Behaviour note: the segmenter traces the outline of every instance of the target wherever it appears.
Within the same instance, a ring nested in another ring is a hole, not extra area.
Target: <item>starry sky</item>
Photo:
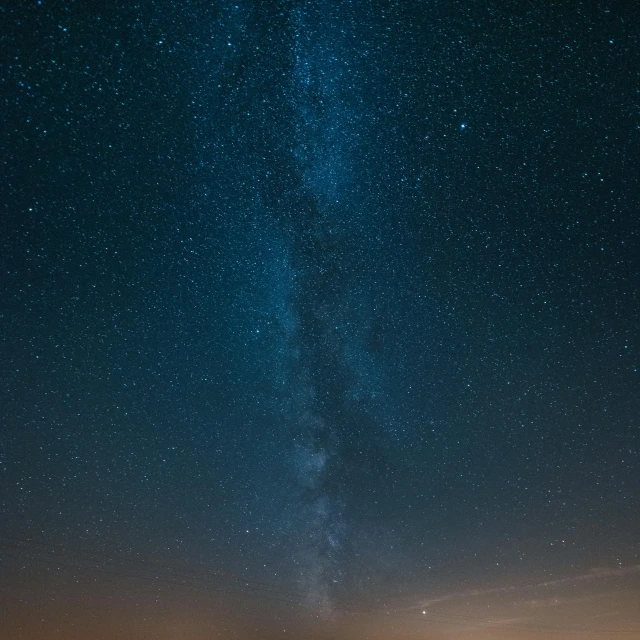
[[[212,0],[99,2],[20,0],[2,8],[2,132],[0,472],[0,638],[9,640],[275,638],[358,640],[438,638],[640,638],[640,481],[639,276],[640,8],[632,2],[401,0]]]

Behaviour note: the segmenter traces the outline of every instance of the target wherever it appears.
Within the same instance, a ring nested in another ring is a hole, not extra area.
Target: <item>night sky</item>
[[[68,0],[15,0],[1,9],[2,199],[0,269],[0,638],[4,640],[299,639],[324,640],[640,638],[640,274],[640,8],[635,2],[228,0],[88,2]]]

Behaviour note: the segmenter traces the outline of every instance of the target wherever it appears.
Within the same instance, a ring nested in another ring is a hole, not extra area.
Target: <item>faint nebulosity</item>
[[[640,510],[638,328],[640,10],[632,3],[402,1],[166,1],[106,4],[39,0],[7,5],[2,32],[3,167],[0,488],[0,638],[310,638],[361,639],[567,636],[640,638]]]

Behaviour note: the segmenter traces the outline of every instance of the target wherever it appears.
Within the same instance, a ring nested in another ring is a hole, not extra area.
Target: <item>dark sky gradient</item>
[[[2,11],[3,194],[1,266],[0,639],[302,638],[325,639],[608,637],[640,638],[640,489],[639,268],[640,10],[634,2],[259,1],[11,2]]]

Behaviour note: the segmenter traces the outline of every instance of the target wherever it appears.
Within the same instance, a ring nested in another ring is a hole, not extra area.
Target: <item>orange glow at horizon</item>
[[[185,640],[248,638],[289,638],[317,640],[401,640],[405,639],[490,640],[534,640],[538,638],[587,638],[640,640],[640,567],[629,567],[626,571],[601,569],[569,578],[558,578],[541,582],[531,581],[518,586],[498,585],[449,592],[413,602],[371,609],[339,607],[326,612],[318,607],[248,598],[223,596],[218,592],[184,586],[140,585],[128,580],[116,581],[78,576],[75,583],[54,575],[26,578],[13,574],[14,600],[5,603],[0,640],[83,640],[89,637],[104,640],[169,640],[179,638]]]

